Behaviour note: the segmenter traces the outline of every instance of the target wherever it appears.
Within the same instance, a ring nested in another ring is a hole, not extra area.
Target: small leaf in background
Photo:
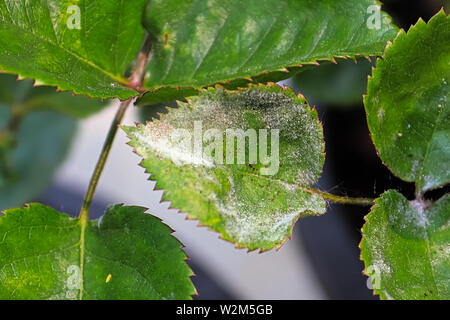
[[[179,109],[171,109],[158,120],[134,127],[123,127],[137,153],[144,158],[142,164],[156,181],[158,187],[164,189],[163,200],[171,200],[172,206],[188,213],[189,219],[194,219],[220,233],[221,237],[234,243],[238,247],[266,250],[275,247],[279,248],[291,234],[293,224],[297,218],[324,213],[326,204],[321,196],[307,192],[320,175],[324,161],[324,146],[322,130],[316,111],[311,110],[306,100],[289,89],[283,89],[274,83],[267,86],[254,86],[236,91],[227,91],[221,88],[209,89],[196,96],[188,98],[188,103],[180,102]]]
[[[292,78],[291,82],[295,91],[300,92],[313,104],[317,104],[323,106],[347,106],[360,105],[367,88],[367,79],[370,74],[373,64],[366,59],[358,59],[357,61],[336,59],[337,64],[329,63],[324,63],[301,72]]]
[[[80,220],[71,218],[48,207],[40,204],[31,204],[24,208],[8,209],[0,219],[0,299],[164,299],[190,299],[195,290],[190,279],[192,272],[185,262],[186,256],[181,248],[182,244],[171,235],[172,230],[155,217],[144,213],[145,209],[138,207],[111,206],[101,220],[89,221],[82,239]]]
[[[28,201],[35,199],[49,186],[53,178],[53,174],[64,159],[69,150],[73,138],[76,132],[77,125],[76,121],[65,116],[52,112],[36,112],[26,116],[20,126],[17,132],[13,137],[15,143],[4,149],[3,148],[2,160],[4,161],[0,167],[5,163],[9,163],[7,175],[3,175],[3,183],[0,183],[0,210],[21,205]],[[0,114],[6,111],[6,108],[0,106]],[[0,133],[0,141],[2,136]],[[0,175],[2,175],[1,168]]]
[[[399,193],[391,190],[385,193],[378,199],[370,214],[366,218],[366,223],[362,230],[364,236],[360,245],[362,258],[365,263],[367,273],[372,277],[374,290],[383,299],[441,299],[446,300],[450,299],[450,224],[450,196],[447,195],[432,204],[427,202],[409,201]]]
[[[14,176],[14,172],[12,168],[13,164],[12,163],[11,151],[14,147],[16,142],[14,135],[7,131],[0,130],[0,191],[8,182],[12,180]],[[8,109],[0,104],[0,129],[5,125],[10,116]]]
[[[150,105],[143,106],[138,108],[138,118],[140,122],[144,122],[151,121],[154,119],[159,119],[162,114],[167,113],[168,108],[176,108],[178,105],[176,101],[172,101],[174,102],[159,103]]]
[[[148,75],[145,80],[144,87],[152,92],[145,95],[139,103],[146,104],[168,101],[183,98],[183,91],[190,87],[199,88],[220,83],[230,89],[241,87],[248,83],[251,76],[255,82],[279,81],[288,78],[300,70],[301,65],[313,64],[320,60],[332,60],[336,57],[347,57],[381,55],[387,41],[392,40],[397,31],[388,15],[381,11],[378,1],[372,0],[349,0],[345,1],[325,0],[320,1],[300,0],[249,0],[245,1],[229,0],[187,0],[182,2],[175,0],[151,0],[146,10],[144,24],[153,41],[153,51],[152,58],[147,67]],[[179,92],[173,89],[181,87]],[[171,97],[167,99],[169,92]]]
[[[27,112],[47,110],[55,111],[75,118],[86,118],[102,110],[107,106],[109,102],[91,98],[84,96],[75,96],[68,92],[57,92],[55,87],[41,86],[33,87],[33,81],[29,80],[17,81],[17,75],[0,74],[0,103],[16,109],[20,108]]]
[[[77,122],[71,117],[84,118],[101,110],[108,104],[99,100],[81,96],[74,96],[69,93],[58,93],[54,87],[33,87],[32,80],[17,81],[14,75],[0,74],[0,210],[12,207],[21,206],[25,203],[36,199],[52,181],[53,174],[64,159],[69,150],[71,143],[76,132]]]
[[[141,21],[146,0],[123,1],[119,0],[80,0],[75,2],[70,0],[32,0],[28,1],[0,0],[0,71],[19,74],[21,78],[35,79],[37,83],[54,86],[64,91],[68,90],[93,97],[127,99],[139,93],[126,87],[125,73],[137,55],[144,38],[144,31]]]
[[[384,59],[379,60],[368,85],[368,94],[365,100],[369,128],[375,145],[383,162],[398,176],[404,180],[416,183],[417,191],[422,192],[450,183],[450,110],[448,103],[450,96],[449,84],[450,80],[450,19],[442,10],[427,23],[421,20],[406,33],[401,31],[393,43],[386,50]]]

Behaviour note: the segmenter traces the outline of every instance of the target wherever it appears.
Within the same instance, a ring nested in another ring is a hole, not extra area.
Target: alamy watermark
[[[75,29],[80,30],[81,28],[81,11],[79,6],[75,5],[72,5],[67,8],[67,14],[71,15],[67,18],[66,26],[67,24],[68,29],[72,30]]]
[[[366,25],[368,29],[373,30],[380,30],[382,26],[383,22],[385,24],[389,24],[389,19],[386,15],[383,20],[382,17],[381,10],[381,6],[377,5],[372,5],[367,8],[367,14],[369,14],[369,16],[366,22]]]
[[[77,296],[79,292],[80,288],[80,281],[81,271],[79,266],[74,265],[70,265],[65,272],[69,275],[68,276],[66,283],[67,290],[66,293],[66,298],[71,299],[75,299]]]
[[[279,144],[280,130],[276,129],[262,129],[256,130],[251,128],[244,131],[243,129],[226,129],[225,131],[212,128],[203,132],[203,125],[202,121],[195,121],[193,131],[188,129],[178,128],[172,131],[169,137],[171,145],[176,149],[176,157],[183,162],[189,162],[208,166],[224,164],[230,165],[235,164],[257,164],[259,162],[263,167],[260,168],[260,175],[274,175],[278,172],[280,163],[279,154]]]

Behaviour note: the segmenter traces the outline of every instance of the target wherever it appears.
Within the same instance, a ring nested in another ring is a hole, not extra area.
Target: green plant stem
[[[272,182],[276,182],[304,191],[308,192],[312,194],[319,194],[325,199],[329,201],[344,204],[356,205],[365,206],[369,206],[374,203],[375,199],[371,198],[357,198],[342,196],[335,195],[319,190],[301,186],[294,184],[289,184],[283,181],[276,179],[264,178]],[[262,175],[257,177],[262,178]]]
[[[129,106],[133,102],[134,98],[127,99],[129,100],[121,102],[120,106],[112,123],[101,154],[91,179],[80,213],[79,218],[81,221],[82,225],[86,223],[89,217],[89,210],[101,175],[105,166],[107,160],[114,140],[118,129]],[[147,35],[139,53],[133,73],[129,79],[129,84],[139,89],[144,77],[145,66],[148,61],[151,45],[150,37]]]
[[[128,108],[132,102],[133,98],[128,99],[128,100],[121,102],[120,106],[112,122],[100,156],[93,174],[90,181],[88,190],[85,197],[79,216],[80,220],[87,220],[88,218],[89,211],[99,180],[104,168],[110,152],[114,140],[119,127]]]
[[[121,103],[111,125],[101,153],[95,169],[90,181],[87,193],[83,202],[79,217],[81,227],[80,242],[80,266],[79,299],[83,300],[84,282],[83,278],[84,274],[85,233],[89,217],[89,210],[97,188],[99,180],[104,169],[117,132],[128,108],[134,100],[134,97],[122,102]],[[147,35],[137,59],[135,68],[132,75],[129,80],[129,85],[139,88],[143,80],[145,66],[148,61],[151,45],[150,39]]]
[[[316,194],[320,194],[323,198],[332,202],[343,204],[357,205],[364,206],[369,206],[373,204],[375,200],[376,199],[370,198],[357,198],[342,196],[340,196],[328,193],[323,191],[312,189],[310,189],[311,192]]]
[[[101,175],[105,166],[117,132],[120,125],[128,108],[134,99],[135,98],[131,98],[121,103],[111,125],[100,156],[90,182],[80,213],[79,218],[81,226],[80,241],[80,281],[79,285],[80,291],[79,299],[82,300],[84,291],[83,287],[84,283],[83,279],[85,243],[85,232],[89,216],[89,210]]]

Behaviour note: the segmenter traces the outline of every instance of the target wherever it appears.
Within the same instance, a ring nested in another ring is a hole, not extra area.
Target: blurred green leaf
[[[30,80],[16,81],[16,76],[0,74],[0,209],[18,206],[39,196],[51,182],[53,174],[65,157],[75,134],[77,125],[75,119],[64,115],[83,118],[99,111],[106,106],[106,102],[82,96],[73,96],[69,93],[57,93],[54,87],[33,87]]]
[[[3,184],[0,184],[0,210],[12,207],[20,206],[24,203],[35,199],[48,187],[52,180],[53,174],[64,159],[69,149],[72,140],[76,132],[77,125],[76,121],[65,116],[52,112],[36,112],[26,116],[20,126],[15,136],[16,143],[14,147],[7,149],[3,155],[10,164],[8,178],[3,180]],[[5,107],[0,107],[0,113],[4,113]]]
[[[68,92],[57,92],[55,87],[41,86],[33,87],[33,81],[29,80],[17,81],[17,75],[0,74],[0,102],[12,108],[22,108],[26,112],[46,110],[53,110],[70,116],[76,118],[84,118],[94,114],[102,110],[109,102],[98,99],[91,98],[84,96],[75,96]]]
[[[372,63],[365,59],[358,59],[356,64],[354,60],[345,60],[337,59],[337,64],[329,63],[324,63],[301,72],[292,78],[292,85],[296,92],[301,92],[312,103],[320,105],[335,106],[351,106],[361,104],[363,100],[363,96],[367,89],[367,83],[368,77],[371,73]]]

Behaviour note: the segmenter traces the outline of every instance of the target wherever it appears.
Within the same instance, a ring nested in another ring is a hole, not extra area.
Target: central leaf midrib
[[[431,271],[431,275],[433,280],[433,282],[436,292],[437,297],[439,297],[441,296],[437,285],[436,276],[434,268],[432,261],[431,253],[429,236],[428,235],[428,231],[426,231],[426,237],[425,242],[426,244],[427,254],[429,261]]]
[[[80,266],[80,271],[79,288],[80,292],[79,293],[79,300],[83,300],[84,282],[84,270],[85,248],[85,234],[88,221],[88,219],[82,216],[79,218],[80,224],[80,239],[79,243],[80,253],[80,260],[79,262]]]

